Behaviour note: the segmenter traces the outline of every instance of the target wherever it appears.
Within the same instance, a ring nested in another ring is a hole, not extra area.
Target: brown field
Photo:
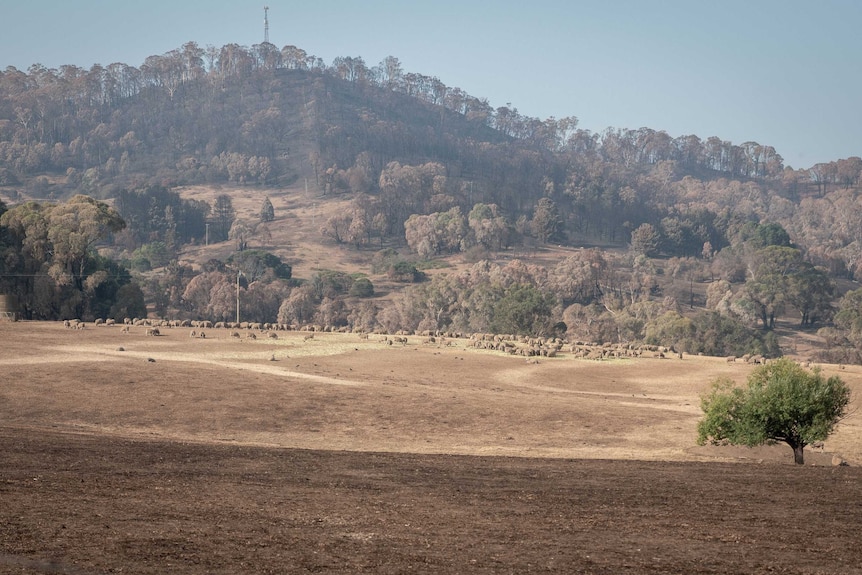
[[[744,380],[751,367],[715,358],[647,359],[593,362],[564,356],[528,364],[524,359],[466,348],[465,339],[440,347],[411,337],[408,345],[388,345],[349,334],[319,334],[305,342],[301,333],[279,332],[279,339],[233,339],[226,330],[207,330],[207,339],[190,338],[188,329],[163,329],[160,337],[148,337],[141,326],[124,335],[117,326],[70,330],[57,323],[0,323],[0,573],[602,573],[862,573],[862,420],[857,413],[843,422],[821,452],[806,450],[806,467],[795,466],[787,446],[753,449],[694,446],[700,395],[717,375]],[[862,367],[822,366],[827,374],[839,373],[854,389],[854,411],[862,391]],[[849,461],[850,467],[831,467],[834,453]]]

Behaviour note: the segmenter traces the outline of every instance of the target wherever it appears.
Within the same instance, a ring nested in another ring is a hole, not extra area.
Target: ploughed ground
[[[794,466],[789,446],[748,449],[694,446],[700,394],[721,374],[743,381],[752,366],[704,357],[599,361],[559,357],[528,364],[524,359],[467,348],[465,339],[425,345],[417,336],[402,346],[348,334],[278,333],[278,338],[232,338],[228,330],[208,330],[206,339],[188,337],[190,329],[162,329],[162,336],[148,337],[141,326],[124,335],[119,326],[68,330],[61,323],[0,322],[0,573],[809,573],[862,574],[862,425],[857,414],[845,420],[821,451],[806,449],[806,466]],[[822,366],[826,374],[839,373],[854,389],[853,409],[859,405],[862,369]],[[851,466],[831,466],[835,453]]]

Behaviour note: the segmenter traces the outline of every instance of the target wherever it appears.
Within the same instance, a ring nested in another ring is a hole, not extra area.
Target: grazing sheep
[[[236,338],[238,339],[241,337],[238,331],[232,331],[230,335],[231,335],[232,338]]]
[[[201,331],[199,336],[201,339],[205,339],[206,337],[206,336],[205,332]]]
[[[194,338],[197,337],[197,332],[195,330],[191,330],[190,334],[190,338]]]
[[[147,328],[146,333],[147,336],[159,336],[160,332],[158,328],[156,327],[149,327],[151,328]]]
[[[314,334],[312,333],[307,335],[306,334],[303,338],[303,341],[306,342],[314,338]]]
[[[268,338],[273,339],[278,339],[278,337],[277,333],[273,332],[269,332],[268,334]]]

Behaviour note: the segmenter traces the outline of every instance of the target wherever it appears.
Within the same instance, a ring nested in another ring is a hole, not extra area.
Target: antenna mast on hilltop
[[[269,31],[268,14],[269,6],[264,6],[265,17],[264,20],[264,42],[269,44]]]

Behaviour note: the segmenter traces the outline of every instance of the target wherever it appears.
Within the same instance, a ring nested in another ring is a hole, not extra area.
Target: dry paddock
[[[819,453],[805,452],[810,466],[796,467],[786,447],[745,450],[693,446],[699,395],[720,374],[743,380],[751,367],[713,358],[588,360],[562,355],[533,362],[467,347],[466,341],[446,346],[424,345],[417,337],[397,346],[348,334],[279,334],[279,340],[231,338],[227,330],[192,339],[186,329],[165,330],[159,337],[146,336],[142,327],[123,334],[119,326],[67,330],[57,323],[0,323],[0,573],[306,573],[467,573],[860,573],[862,531],[860,422],[851,416]],[[858,406],[860,371],[827,366],[850,382]],[[849,468],[828,465],[835,452],[851,462]]]

